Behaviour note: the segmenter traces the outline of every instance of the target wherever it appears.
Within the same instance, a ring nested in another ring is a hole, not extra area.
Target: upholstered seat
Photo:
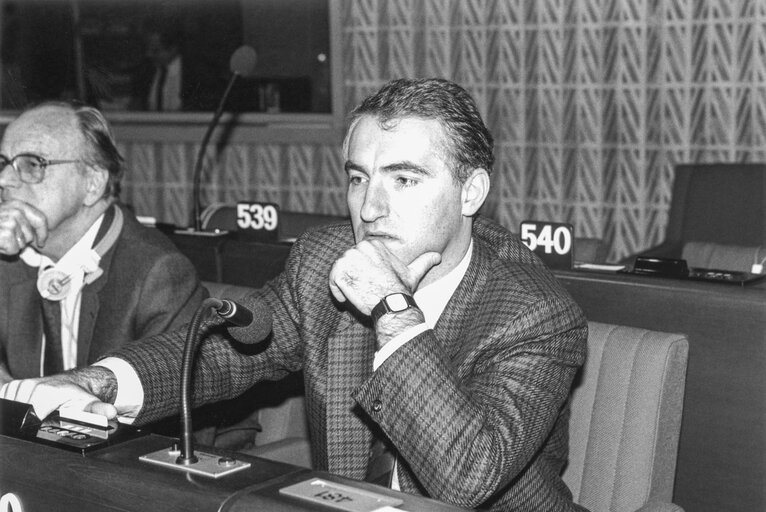
[[[681,510],[671,503],[682,414],[689,343],[684,335],[664,333],[635,328],[590,322],[587,359],[573,390],[572,412],[570,420],[570,457],[562,477],[573,493],[575,501],[592,512],[648,510]]]

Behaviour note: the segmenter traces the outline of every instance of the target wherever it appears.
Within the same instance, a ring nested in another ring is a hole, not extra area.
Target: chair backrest
[[[697,242],[693,241],[684,243],[681,257],[686,260],[689,267],[693,267],[709,269],[717,269],[733,271],[750,272],[755,264],[762,264],[766,258],[766,246],[760,247],[748,247],[739,245],[723,244],[718,244],[710,242]]]
[[[685,164],[676,166],[671,206],[665,240],[679,242],[678,249],[685,243],[691,241],[748,246],[766,245],[766,164],[716,163],[712,164]]]
[[[671,502],[682,413],[689,343],[685,335],[664,333],[629,327],[590,322],[589,327],[587,360],[575,384],[570,422],[570,448],[569,463],[562,476],[573,493],[575,502],[594,512],[607,511],[635,511],[649,501]]]

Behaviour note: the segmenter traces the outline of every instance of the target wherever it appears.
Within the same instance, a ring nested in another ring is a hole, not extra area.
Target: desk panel
[[[730,284],[708,283],[638,276],[561,271],[556,274],[583,309],[589,320],[688,334],[690,346],[683,419],[676,476],[674,502],[691,512],[766,510],[766,366],[766,289],[763,282],[745,287]]]
[[[281,495],[279,489],[297,482],[317,478],[400,500],[404,509],[428,512],[458,512],[466,510],[433,500],[286,464],[219,450],[204,449],[221,455],[229,455],[251,463],[251,467],[216,479],[188,474],[174,469],[168,469],[139,461],[139,456],[171,446],[171,438],[151,435],[92,452],[85,455],[0,434],[0,493],[6,500],[11,492],[19,498],[24,512],[62,512],[147,511],[182,512],[234,510],[303,511],[330,509]]]

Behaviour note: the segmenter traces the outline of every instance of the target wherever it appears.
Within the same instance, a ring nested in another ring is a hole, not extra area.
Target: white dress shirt
[[[181,95],[182,77],[182,66],[181,57],[177,55],[167,66],[166,76],[162,89],[162,111],[179,111],[182,107]],[[156,69],[148,97],[148,109],[151,111],[157,111],[157,89],[160,85],[160,70]]]
[[[38,277],[47,267],[55,265],[69,276],[69,288],[64,298],[59,302],[61,310],[61,336],[64,371],[73,368],[77,365],[78,334],[81,302],[81,291],[84,286],[85,270],[81,263],[91,258],[90,254],[97,234],[104,218],[103,213],[93,224],[78,242],[56,263],[30,246],[26,247],[20,254],[20,258],[27,264],[33,267],[38,267]],[[43,348],[41,352],[40,367],[40,375],[43,375],[44,357],[46,340],[43,334]]]

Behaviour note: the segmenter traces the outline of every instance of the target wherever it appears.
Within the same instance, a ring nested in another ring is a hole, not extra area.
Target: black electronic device
[[[88,452],[143,435],[142,430],[113,421],[108,421],[104,418],[92,423],[88,420],[98,415],[73,411],[56,411],[43,420],[36,415],[32,405],[7,399],[0,399],[0,434],[78,452],[84,454]]]
[[[664,277],[679,278],[686,278],[689,274],[689,269],[686,261],[682,259],[638,256],[635,260],[631,273]]]
[[[682,259],[644,256],[637,256],[632,269],[626,269],[621,272],[634,274],[670,278],[743,285],[742,286],[762,280],[766,275],[730,270],[688,267],[686,260]]]

